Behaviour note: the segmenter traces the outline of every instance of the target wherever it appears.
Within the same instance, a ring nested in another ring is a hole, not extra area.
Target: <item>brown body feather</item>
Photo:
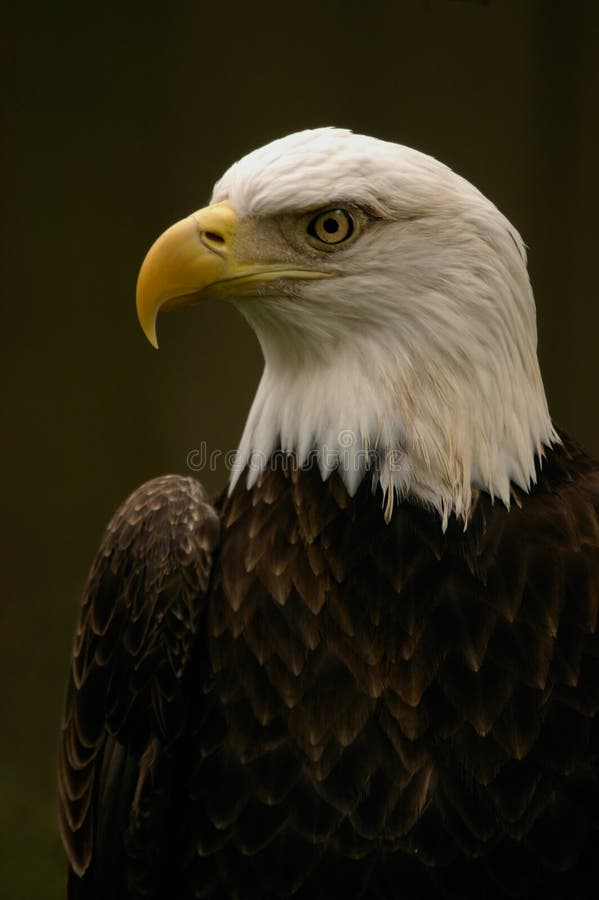
[[[59,826],[70,864],[69,896],[75,898],[123,898],[133,896],[170,896],[171,875],[168,864],[174,863],[173,842],[179,811],[178,774],[187,731],[189,703],[189,681],[195,641],[220,528],[219,521],[201,485],[192,479],[172,476],[156,479],[140,487],[119,509],[107,529],[86,585],[76,636],[59,748]]]
[[[443,534],[438,516],[410,503],[398,504],[388,525],[367,480],[350,499],[336,474],[323,484],[317,470],[270,469],[249,492],[240,482],[222,506],[218,556],[207,578],[217,541],[217,518],[190,479],[162,479],[140,489],[110,528],[89,580],[69,690],[61,751],[60,798],[63,837],[75,875],[71,874],[71,897],[101,897],[97,860],[110,854],[113,862],[102,876],[115,896],[237,898],[479,898],[594,897],[599,875],[599,635],[599,467],[566,437],[563,446],[549,451],[530,495],[515,491],[511,511],[480,493],[467,528],[453,519]]]

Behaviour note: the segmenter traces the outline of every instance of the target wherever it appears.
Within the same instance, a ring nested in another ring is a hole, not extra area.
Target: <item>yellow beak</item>
[[[240,223],[233,208],[225,201],[201,209],[167,229],[151,247],[142,265],[137,282],[137,312],[142,329],[152,345],[157,349],[156,322],[160,309],[170,309],[217,297],[236,296],[248,292],[248,285],[283,278],[326,278],[330,273],[318,272],[312,269],[292,268],[289,264],[257,263],[235,259],[234,240]]]
[[[145,335],[153,346],[157,348],[156,321],[159,312],[162,308],[183,305],[211,285],[226,277],[229,250],[238,222],[234,211],[225,203],[219,203],[196,212],[171,226],[155,241],[145,258],[138,277],[136,297],[138,318]]]

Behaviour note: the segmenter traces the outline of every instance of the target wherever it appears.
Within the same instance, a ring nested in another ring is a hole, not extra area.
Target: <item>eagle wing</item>
[[[160,870],[171,834],[165,823],[176,773],[175,752],[186,731],[188,685],[194,657],[194,646],[220,532],[220,520],[203,487],[193,479],[167,475],[144,484],[125,501],[108,526],[86,584],[76,636],[59,747],[59,827],[71,867],[69,897],[154,896],[153,890],[134,889],[135,867],[130,861],[151,847],[154,859],[140,861],[139,869],[147,880]],[[155,829],[154,841],[139,838],[144,829]]]

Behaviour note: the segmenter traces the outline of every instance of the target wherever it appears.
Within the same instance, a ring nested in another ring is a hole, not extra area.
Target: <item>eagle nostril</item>
[[[225,240],[223,236],[215,232],[211,231],[203,231],[202,234],[202,238],[207,242],[212,244],[221,245],[225,243]]]

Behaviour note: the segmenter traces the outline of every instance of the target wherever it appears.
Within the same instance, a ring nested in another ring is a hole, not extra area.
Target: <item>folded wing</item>
[[[108,526],[86,584],[76,636],[59,748],[59,826],[70,865],[69,894],[70,898],[160,896],[159,880],[176,833],[176,821],[171,822],[188,718],[190,688],[196,664],[195,646],[220,528],[219,518],[203,487],[194,479],[167,475],[144,484],[127,499]],[[148,884],[136,886],[136,868]]]

